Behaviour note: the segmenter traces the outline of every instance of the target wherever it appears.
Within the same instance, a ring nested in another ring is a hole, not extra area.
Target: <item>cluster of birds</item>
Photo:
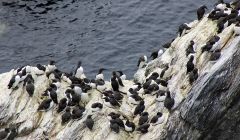
[[[171,72],[170,65],[167,63],[160,73],[156,72],[151,73],[144,82],[140,83],[139,82],[130,87],[126,93],[121,90],[124,86],[123,81],[126,80],[126,75],[121,71],[113,71],[110,81],[111,83],[111,89],[107,89],[103,72],[107,69],[100,68],[95,78],[90,80],[85,76],[82,64],[80,60],[74,72],[69,73],[60,71],[56,66],[56,61],[50,61],[48,65],[37,64],[36,67],[32,66],[23,66],[17,69],[9,82],[8,87],[10,89],[15,90],[19,88],[21,83],[30,97],[33,97],[35,93],[35,88],[33,74],[37,76],[44,75],[49,79],[49,86],[42,95],[43,99],[38,108],[37,111],[48,111],[55,105],[57,113],[61,113],[62,125],[66,124],[71,120],[78,120],[83,118],[83,116],[87,114],[85,106],[91,100],[91,94],[89,91],[93,89],[98,90],[102,95],[103,103],[96,102],[91,105],[91,110],[92,114],[88,115],[84,123],[92,131],[94,124],[94,120],[92,117],[93,114],[101,111],[106,106],[112,108],[117,108],[121,107],[124,94],[129,104],[134,105],[133,117],[140,116],[138,122],[138,127],[125,116],[114,112],[109,113],[107,118],[109,119],[111,130],[117,133],[122,129],[128,132],[138,131],[142,133],[147,133],[150,126],[150,124],[155,125],[163,123],[165,119],[163,113],[159,112],[150,119],[149,117],[149,113],[145,111],[145,106],[144,95],[149,95],[156,96],[155,101],[163,103],[165,108],[171,112],[175,103],[175,99],[171,97],[171,93],[168,88],[168,82],[171,78]],[[233,2],[232,4],[226,3],[221,0],[215,5],[215,9],[208,15],[209,19],[218,21],[218,33],[222,32],[223,29],[232,24],[236,24],[235,31],[237,35],[240,33],[239,20],[240,1]],[[186,72],[189,76],[189,83],[192,84],[198,77],[198,70],[194,63],[194,56],[196,49],[195,41],[191,40],[186,50],[186,55],[189,59],[186,65]],[[215,61],[219,59],[221,55],[221,49],[216,49],[220,39],[221,38],[215,34],[201,49],[202,53],[206,52],[211,54],[210,61]],[[137,67],[140,69],[146,67],[147,63],[147,56],[140,56]],[[179,26],[179,36],[182,36],[188,32],[186,31],[191,29],[186,23]],[[63,81],[69,84],[69,86],[63,94],[63,98],[59,99],[61,83]],[[197,11],[198,20],[202,19],[205,13],[206,6],[201,6]],[[150,58],[155,59],[161,56],[165,50],[160,49],[160,50],[152,53]],[[6,138],[11,132],[7,127],[6,129],[0,132],[0,138]],[[163,45],[164,49],[170,48],[174,38],[172,41]],[[224,27],[222,29],[222,23],[224,23]]]
[[[49,86],[41,95],[43,100],[39,105],[37,111],[47,111],[51,109],[55,106],[57,113],[61,113],[62,125],[66,124],[71,120],[78,120],[83,118],[87,113],[85,106],[90,101],[91,97],[91,92],[87,91],[94,89],[98,91],[102,94],[102,99],[104,103],[107,107],[114,108],[119,108],[125,95],[127,96],[128,103],[131,104],[136,105],[133,115],[135,116],[140,115],[139,122],[139,126],[136,130],[146,134],[150,125],[146,123],[149,121],[148,114],[148,112],[144,112],[145,109],[144,100],[139,94],[150,94],[154,91],[158,91],[159,87],[157,83],[166,86],[165,81],[158,79],[159,75],[155,73],[150,77],[148,82],[142,85],[138,83],[133,85],[128,91],[127,93],[121,91],[121,88],[124,87],[123,81],[126,80],[126,75],[121,71],[113,71],[112,76],[110,80],[111,84],[111,88],[110,90],[106,88],[103,71],[107,69],[100,68],[95,78],[90,80],[85,75],[80,60],[74,72],[70,73],[63,72],[56,68],[55,61],[50,61],[48,65],[44,65],[38,64],[34,67],[35,66],[24,66],[17,69],[15,75],[13,75],[9,82],[8,87],[9,89],[16,90],[22,85],[23,89],[25,87],[26,91],[29,95],[29,97],[33,97],[35,93],[35,81],[33,77],[38,76],[44,75],[48,78],[49,82]],[[121,127],[128,132],[133,132],[135,129],[135,124],[126,117],[117,113],[111,112],[108,116],[110,124],[110,127],[114,132],[118,133]],[[153,125],[163,123],[164,119],[162,112],[158,112],[150,121]],[[91,105],[91,112],[94,113],[100,112],[103,108],[103,104],[99,102],[96,102]],[[85,124],[91,131],[93,129],[94,121],[91,114],[86,117]],[[63,81],[69,84],[69,87],[62,93],[60,92],[61,82]],[[174,100],[170,96],[170,92],[168,92],[166,99],[166,102],[169,97],[170,101],[173,106]],[[157,80],[154,85],[150,81],[152,78],[152,81]],[[63,94],[63,98],[59,99],[59,94]],[[168,109],[172,108],[165,102]],[[139,67],[143,63],[139,61]]]

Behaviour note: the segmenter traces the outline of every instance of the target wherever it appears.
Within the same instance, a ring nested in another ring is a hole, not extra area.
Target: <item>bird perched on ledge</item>
[[[202,6],[199,8],[198,8],[197,12],[198,20],[201,20],[203,17],[205,13],[205,9],[206,9],[208,8],[204,5]]]

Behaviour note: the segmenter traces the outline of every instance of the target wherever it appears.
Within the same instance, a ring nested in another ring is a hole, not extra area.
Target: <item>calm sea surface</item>
[[[178,26],[185,22],[189,22],[196,19],[196,10],[200,5],[205,4],[212,10],[213,0],[50,0],[4,0],[8,2],[2,4],[3,0],[0,3],[0,24],[5,24],[0,29],[3,29],[3,33],[0,36],[0,72],[6,72],[21,65],[29,64],[34,65],[38,63],[46,64],[49,59],[56,60],[58,67],[68,72],[72,70],[81,59],[86,75],[92,77],[96,74],[97,70],[101,67],[107,68],[106,75],[110,75],[110,71],[117,70],[122,70],[128,77],[132,77],[137,68],[137,63],[139,56],[144,55],[150,56],[152,50],[160,49],[161,45],[175,37]]]

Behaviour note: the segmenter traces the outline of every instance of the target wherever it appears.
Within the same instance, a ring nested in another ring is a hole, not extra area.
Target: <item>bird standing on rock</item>
[[[82,79],[85,78],[84,71],[82,66],[82,62],[80,61],[79,60],[77,67],[77,69],[76,67],[74,74],[75,72],[75,77],[80,78],[78,79]]]
[[[190,30],[191,28],[185,23],[183,24],[181,24],[178,29],[178,32],[180,37],[186,33],[186,30]]]
[[[68,107],[67,106],[66,111],[62,116],[62,125],[63,125],[70,121],[71,119],[71,111],[70,113],[71,109]]]
[[[148,121],[148,114],[149,116],[148,112],[143,112],[140,117],[139,120],[139,121],[138,125],[142,125]]]
[[[216,49],[218,50],[212,51],[212,53],[210,57],[210,61],[214,61],[218,60],[221,56],[221,49]]]
[[[53,105],[52,99],[46,99],[42,101],[37,110],[40,111],[48,111],[50,108],[51,110],[51,108]]]
[[[120,71],[117,71],[120,75],[121,80],[126,80],[126,75],[122,73],[124,72]]]
[[[172,99],[169,91],[167,91],[167,95],[165,101],[164,102],[164,106],[170,111],[173,106],[174,106],[174,102],[175,102],[173,98]]]
[[[58,68],[55,66],[56,62],[52,60],[50,60],[48,65],[47,66],[49,72],[52,72]]]
[[[127,121],[126,121],[124,126],[125,130],[125,131],[129,132],[133,132],[135,129],[135,125],[132,121],[131,123],[127,118]]]
[[[92,120],[92,115],[88,115],[86,121],[85,119],[85,123],[86,127],[87,127],[91,130],[92,130],[94,123],[93,118]]]
[[[61,99],[58,105],[58,107],[57,112],[60,113],[61,112],[66,108],[67,104],[67,100],[68,99],[64,98],[62,99]]]
[[[195,47],[193,47],[195,43],[193,43],[195,42],[191,40],[189,46],[188,44],[188,48],[186,50],[186,56],[187,56],[192,53],[195,53],[194,48]]]
[[[150,122],[153,126],[159,124],[163,123],[164,121],[164,117],[162,113],[160,112],[158,112],[157,115],[156,115],[152,118]]]
[[[152,52],[151,56],[150,56],[152,59],[153,60],[159,57],[163,54],[163,50],[161,49],[160,49],[157,51]]]
[[[194,69],[191,73],[190,71],[189,78],[189,83],[192,84],[196,79],[197,81],[198,75],[198,70],[199,69],[195,68]]]
[[[145,103],[143,99],[141,102],[140,100],[140,102],[136,107],[133,114],[136,116],[136,115],[140,114],[144,111],[145,107],[144,103]]]
[[[95,80],[101,80],[99,79],[104,80],[104,76],[102,72],[107,69],[101,68],[100,68],[97,75],[96,76]]]
[[[34,85],[30,79],[27,83],[26,90],[30,97],[32,97],[34,93],[35,88]]]
[[[194,57],[195,56],[191,55],[189,61],[188,61],[186,66],[187,68],[187,74],[193,70],[194,68],[193,59],[194,61]]]
[[[137,65],[139,69],[145,67],[147,62],[147,56],[143,55],[145,56],[141,56],[138,61],[138,65]]]
[[[206,9],[208,8],[204,5],[200,7],[197,11],[198,20],[201,20],[203,17],[205,13],[205,9]]]

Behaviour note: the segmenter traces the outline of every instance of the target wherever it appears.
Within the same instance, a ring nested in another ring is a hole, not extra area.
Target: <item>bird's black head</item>
[[[170,97],[168,98],[172,97],[170,95],[170,91],[167,91],[167,97]]]
[[[82,62],[80,61],[78,61],[78,66],[79,68],[82,64]]]
[[[112,74],[113,77],[117,76],[117,75],[116,71],[113,71]]]
[[[194,59],[194,56],[192,54],[190,57],[190,58],[191,63]]]
[[[52,99],[46,99],[48,100],[45,102],[50,103],[52,102]]]
[[[194,41],[192,39],[190,42],[190,45],[194,45]]]
[[[148,116],[150,114],[148,112],[144,112],[140,115],[144,116]]]
[[[89,120],[92,116],[93,115],[88,115],[87,117]]]
[[[157,116],[161,117],[163,115],[160,111],[159,113],[158,111]]]
[[[66,112],[70,112],[71,110],[70,106],[69,108],[68,106],[66,109]]]
[[[100,68],[98,72],[98,74],[101,74],[104,70],[108,70],[104,68]]]
[[[206,5],[203,5],[202,8],[204,9],[208,9]]]
[[[68,99],[64,98],[60,100],[64,103],[68,102],[67,101],[67,100]]]
[[[153,53],[152,51],[150,58],[152,58],[152,60],[156,59],[158,56],[158,51],[154,51]]]
[[[196,73],[194,74],[198,73],[198,69],[196,68],[194,68],[193,73]]]
[[[51,65],[55,65],[57,63],[53,60],[50,60],[49,63]]]
[[[9,133],[10,131],[10,129],[9,128],[5,128],[5,132]]]

